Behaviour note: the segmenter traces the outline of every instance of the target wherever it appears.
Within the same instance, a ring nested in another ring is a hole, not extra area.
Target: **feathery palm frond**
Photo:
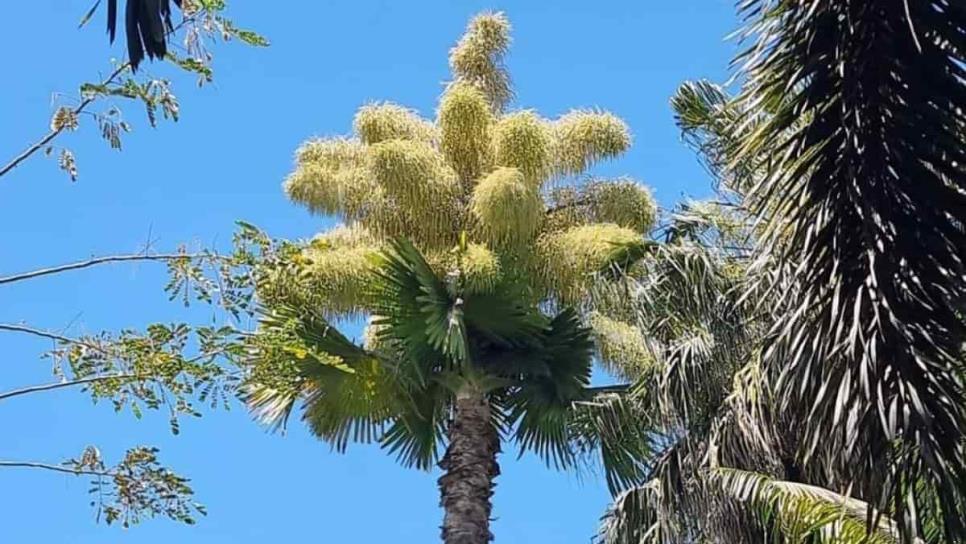
[[[600,461],[608,487],[612,494],[616,494],[641,483],[648,474],[648,460],[653,459],[660,448],[652,428],[647,422],[647,414],[626,391],[617,392],[606,390],[592,395],[590,399],[575,403],[574,414],[571,424],[571,440],[575,442],[577,451],[599,451]]]
[[[146,55],[151,59],[163,59],[167,53],[166,35],[173,30],[171,18],[171,0],[127,0],[125,14],[125,28],[129,60],[132,70],[136,71]],[[108,0],[107,28],[111,43],[115,41],[117,24],[117,0]],[[173,0],[174,4],[182,8],[182,0]]]
[[[746,192],[754,183],[760,165],[757,157],[742,157],[739,152],[746,135],[757,127],[765,116],[755,110],[750,110],[719,86],[704,80],[684,82],[670,100],[677,124],[686,143],[696,150],[721,189],[742,193]]]
[[[777,324],[778,343],[771,351],[776,372],[781,372],[778,392],[787,413],[805,426],[804,460],[815,461],[820,449],[836,452],[833,461],[875,509],[893,510],[906,543],[922,533],[921,520],[935,510],[943,521],[946,540],[966,540],[966,397],[962,349],[966,336],[962,310],[966,297],[966,270],[961,253],[966,244],[966,148],[962,145],[966,126],[966,9],[948,0],[877,2],[865,0],[819,0],[803,3],[768,0],[745,0],[741,5],[750,22],[747,31],[755,40],[742,59],[748,84],[739,102],[751,110],[769,109],[769,118],[744,139],[740,156],[767,156],[767,170],[751,195],[761,210],[771,216],[769,241],[796,274],[802,290],[796,304]],[[920,495],[916,485],[925,480],[937,490],[938,500]]]
[[[759,473],[719,467],[706,473],[699,484],[702,494],[697,500],[715,504],[717,509],[715,529],[710,529],[706,536],[714,541],[729,542],[773,542],[777,543],[806,542],[837,544],[894,544],[900,541],[895,523],[885,517],[879,518],[878,524],[870,534],[867,530],[867,512],[869,505],[862,501],[816,486],[781,480]],[[655,479],[642,486],[629,490],[620,496],[604,517],[597,540],[603,544],[628,544],[685,542],[707,530],[697,526],[688,528],[687,514],[668,509],[663,503],[668,497],[664,494],[677,492],[663,486],[661,481]]]

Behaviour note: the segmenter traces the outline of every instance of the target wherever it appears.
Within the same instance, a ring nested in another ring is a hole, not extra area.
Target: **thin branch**
[[[181,259],[196,259],[210,255],[206,254],[171,253],[173,254],[158,254],[154,255],[144,254],[122,255],[98,257],[83,261],[27,272],[5,277],[0,277],[0,285],[26,280],[42,276],[86,268],[102,264],[116,262],[145,261],[171,261]]]
[[[114,475],[109,472],[75,469],[63,466],[48,464],[44,463],[28,462],[0,461],[0,468],[33,468],[46,470],[76,475],[87,475],[109,477]]]
[[[546,215],[552,215],[556,213],[570,209],[577,208],[590,204],[590,199],[582,198],[551,207],[548,207],[545,212]]]
[[[139,375],[129,374],[114,374],[81,379],[71,381],[52,383],[28,387],[1,393],[0,394],[0,401],[10,398],[29,394],[37,392],[47,391],[110,380],[121,379],[139,379]]]
[[[103,353],[108,354],[104,348],[96,344],[64,336],[56,333],[23,325],[0,323],[0,331],[17,332],[23,333],[60,342],[66,344],[72,344],[81,345]]]
[[[0,170],[0,177],[5,175],[35,153],[43,148],[68,128],[63,124],[50,132],[13,159]],[[84,112],[86,108],[96,101],[98,95],[93,95],[83,99],[80,103],[73,111],[74,116],[78,116]],[[117,68],[113,73],[101,83],[101,86],[109,85],[129,67],[130,63],[125,63]]]
[[[43,148],[68,128],[66,126],[62,126],[53,130],[25,150],[0,169],[0,178],[8,173],[28,158]],[[100,85],[102,87],[109,85],[115,81],[118,77],[130,67],[130,62],[125,62],[113,71]],[[85,112],[88,107],[98,99],[100,95],[95,94],[83,99],[73,111],[74,116],[78,116]],[[195,20],[195,17],[187,17],[172,29],[164,35],[166,38],[174,34],[187,24]]]

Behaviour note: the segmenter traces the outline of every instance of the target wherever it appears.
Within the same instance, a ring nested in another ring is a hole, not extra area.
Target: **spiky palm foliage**
[[[171,19],[171,0],[127,0],[125,11],[125,29],[129,62],[135,73],[146,55],[152,59],[163,59],[167,53],[167,34],[173,30]],[[118,0],[108,0],[107,26],[110,42],[114,43],[117,28]],[[182,0],[173,0],[174,4],[182,9]],[[92,11],[101,3],[97,0]]]
[[[966,175],[963,137],[966,126],[966,11],[960,3],[943,0],[902,1],[842,0],[747,0],[742,3],[752,44],[743,58],[747,83],[740,102],[748,108],[767,111],[768,119],[745,138],[738,155],[763,157],[764,173],[750,195],[770,222],[765,239],[797,281],[766,355],[782,410],[804,432],[798,455],[803,466],[837,471],[845,484],[880,511],[892,511],[907,542],[929,531],[923,520],[940,520],[946,542],[966,541],[966,397],[962,351],[966,335],[962,310],[966,294],[966,272],[961,253],[966,241]]]
[[[506,440],[537,453],[556,466],[566,468],[590,452],[599,450],[609,483],[616,491],[638,481],[652,444],[641,426],[631,425],[637,407],[612,389],[597,391],[588,386],[594,345],[592,333],[570,307],[586,301],[590,275],[605,265],[615,245],[639,241],[654,223],[655,204],[648,190],[631,180],[581,182],[581,176],[598,161],[619,156],[631,144],[627,126],[610,113],[580,110],[550,121],[529,110],[507,111],[513,93],[503,59],[509,44],[509,25],[503,14],[484,14],[474,18],[449,56],[454,77],[441,96],[435,121],[400,106],[383,102],[364,106],[356,116],[352,137],[309,141],[298,151],[296,170],[284,184],[289,197],[313,211],[337,216],[345,225],[315,238],[290,268],[262,275],[261,293],[268,315],[252,339],[253,365],[247,391],[249,404],[269,423],[283,423],[297,401],[305,400],[303,416],[315,434],[342,449],[349,440],[376,440],[410,466],[431,468],[442,445],[440,488],[444,510],[443,537],[446,542],[477,543],[489,541],[490,496],[498,470],[497,455]],[[329,323],[358,316],[370,317],[364,346],[353,345]]]
[[[900,508],[877,508],[854,481],[853,467],[843,467],[837,460],[841,453],[834,439],[821,446],[809,462],[801,452],[811,430],[786,406],[780,390],[783,360],[767,356],[778,337],[776,328],[796,307],[800,281],[762,239],[764,232],[744,193],[767,171],[763,157],[740,154],[742,141],[771,117],[766,113],[752,114],[718,87],[704,82],[684,84],[673,101],[681,129],[720,181],[717,201],[684,203],[662,224],[663,243],[623,248],[617,282],[598,284],[594,304],[620,342],[605,338],[602,351],[623,376],[635,381],[634,398],[653,437],[662,446],[649,463],[648,482],[620,495],[604,518],[599,539],[609,544],[720,542],[822,542],[853,543],[902,541]],[[942,542],[942,519],[934,510],[923,521],[926,542]],[[939,499],[935,490],[921,480],[916,490],[931,503]],[[757,213],[771,214],[774,205],[766,205]]]

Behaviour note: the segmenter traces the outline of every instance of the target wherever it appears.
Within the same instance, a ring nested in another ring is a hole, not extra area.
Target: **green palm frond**
[[[922,512],[939,510],[947,541],[966,540],[966,394],[962,350],[966,337],[962,309],[966,296],[966,268],[961,255],[966,243],[966,146],[962,145],[966,126],[966,12],[959,3],[946,0],[876,2],[865,0],[818,0],[810,2],[746,0],[740,4],[749,21],[747,34],[753,42],[741,59],[747,81],[740,103],[750,111],[768,110],[769,117],[744,139],[739,157],[765,157],[768,169],[750,194],[762,212],[770,216],[768,240],[796,276],[800,291],[774,329],[778,340],[769,353],[780,378],[778,390],[785,413],[805,427],[804,458],[814,460],[827,451],[878,509],[895,508],[906,543],[921,533]],[[917,481],[933,481],[940,499],[928,500],[916,492]]]
[[[613,495],[634,486],[641,484],[648,472],[647,460],[653,459],[659,449],[652,426],[648,424],[646,411],[635,402],[626,391],[620,392],[605,390],[597,393],[591,393],[591,399],[574,403],[574,413],[571,425],[571,439],[576,445],[576,450],[584,452],[599,451],[600,461],[608,487]]]
[[[602,544],[682,543],[692,542],[696,534],[706,534],[713,542],[748,542],[854,544],[895,544],[901,541],[896,524],[886,516],[880,516],[872,532],[868,531],[868,503],[821,487],[781,480],[759,473],[727,468],[720,468],[705,472],[699,481],[687,484],[687,491],[674,489],[659,477],[619,495],[602,521],[597,540]],[[673,496],[682,492],[697,495],[684,498]],[[700,510],[692,510],[694,504],[700,504]]]
[[[750,113],[739,101],[731,97],[722,86],[703,80],[686,82],[680,86],[670,102],[675,114],[675,119],[686,143],[697,151],[706,166],[722,189],[743,193],[750,189],[761,164],[756,157],[745,156],[739,157],[739,151],[746,135],[761,123],[763,115]]]
[[[397,457],[404,466],[413,467],[423,470],[429,470],[438,461],[439,449],[445,435],[445,429],[451,397],[450,392],[438,383],[428,383],[423,386],[405,389],[401,394],[405,397],[400,404],[400,410],[396,413],[394,422],[387,428],[380,441],[382,446]]]
[[[491,293],[468,296],[464,306],[464,319],[478,345],[482,339],[487,343],[505,348],[531,346],[537,344],[549,326],[549,320],[534,307],[526,303],[521,294],[509,288],[505,285]]]
[[[263,314],[258,331],[250,337],[251,354],[248,375],[242,389],[243,399],[258,419],[276,429],[284,426],[296,403],[302,399],[305,404],[304,418],[316,434],[342,450],[350,437],[360,441],[371,441],[392,412],[392,407],[388,402],[392,396],[385,391],[393,383],[385,377],[387,370],[383,361],[350,341],[320,315],[288,307],[279,307]]]
[[[573,414],[573,403],[588,399],[593,345],[589,329],[584,327],[575,311],[568,309],[559,314],[551,321],[540,350],[535,356],[540,357],[546,365],[546,374],[532,376],[522,381],[518,389],[513,392],[508,402],[509,418],[516,426],[515,438],[522,450],[531,450],[558,467],[568,467],[574,462],[574,453],[571,446],[570,433]]]
[[[893,544],[899,542],[899,533],[892,522],[886,517],[879,517],[878,525],[870,535],[867,529],[868,503],[820,487],[775,479],[763,474],[721,467],[711,474],[710,481],[719,488],[725,496],[750,507],[775,531],[777,542],[811,542],[845,544],[853,543],[866,544]]]
[[[398,239],[381,256],[382,260],[375,273],[377,280],[372,296],[375,301],[375,314],[381,316],[373,322],[381,328],[379,335],[403,346],[405,359],[409,361],[418,361],[424,364],[460,365],[467,362],[469,354],[464,319],[463,299],[452,285],[444,285],[419,251],[413,244],[403,239]]]

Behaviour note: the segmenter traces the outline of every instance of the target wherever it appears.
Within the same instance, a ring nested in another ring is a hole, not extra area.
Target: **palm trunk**
[[[454,414],[448,430],[449,446],[439,465],[445,474],[438,480],[441,496],[441,505],[445,511],[442,529],[442,539],[445,544],[486,544],[494,539],[489,527],[492,506],[491,499],[495,485],[494,479],[500,474],[497,458],[500,449],[499,437],[491,422],[491,408],[484,394],[475,388],[465,387],[456,395]]]

